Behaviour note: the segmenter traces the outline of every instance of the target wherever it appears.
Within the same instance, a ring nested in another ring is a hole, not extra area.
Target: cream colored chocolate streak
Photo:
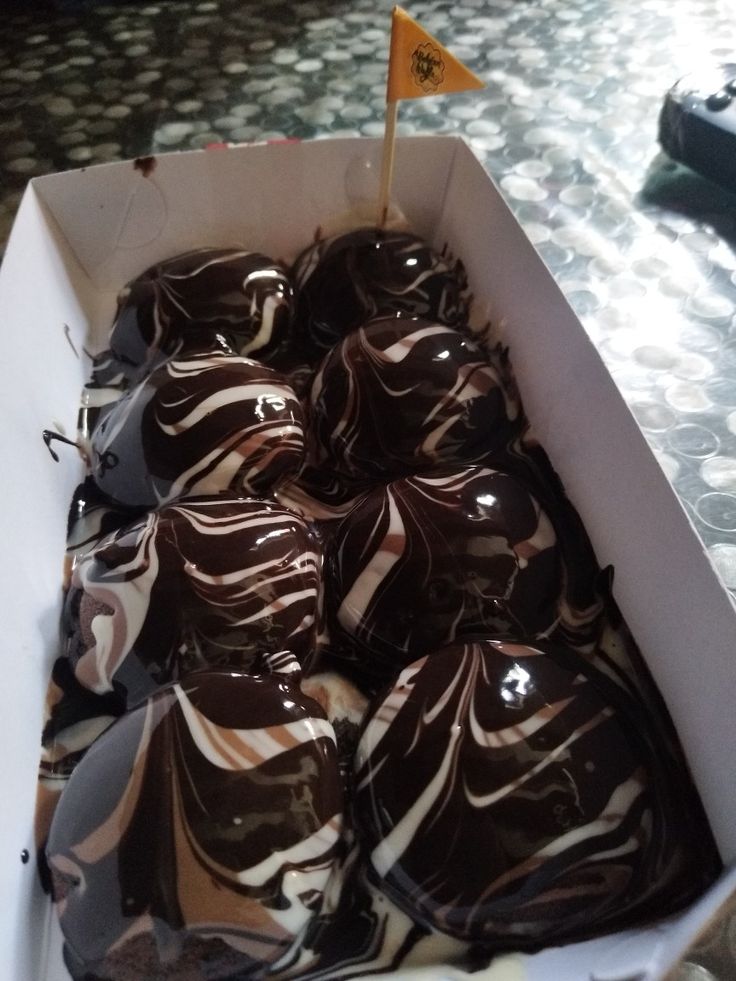
[[[127,715],[92,747],[71,778],[52,827],[47,850],[61,924],[72,956],[103,976],[118,977],[118,961],[157,954],[169,968],[184,971],[192,944],[216,973],[221,963],[237,964],[246,972],[276,960],[315,916],[338,854],[342,809],[333,730],[318,708],[284,677],[202,673],[163,691]],[[100,904],[105,911],[104,927],[93,929]],[[99,787],[97,796],[89,800],[93,786]]]
[[[539,944],[600,929],[618,930],[649,909],[661,915],[684,904],[694,881],[708,882],[713,860],[706,841],[701,858],[697,846],[685,845],[689,822],[700,813],[696,797],[684,783],[678,791],[670,781],[677,764],[648,736],[645,707],[605,680],[579,656],[560,657],[554,645],[523,645],[481,640],[452,645],[404,669],[364,731],[356,757],[356,821],[364,839],[370,878],[419,922],[457,937],[499,948]]]
[[[71,778],[52,830],[49,851],[72,975],[116,981],[328,980],[430,963],[476,968],[500,952],[587,938],[666,915],[688,904],[718,874],[718,857],[665,712],[612,600],[610,570],[600,570],[584,529],[526,422],[506,351],[483,343],[468,326],[469,300],[463,267],[409,234],[364,229],[308,247],[295,264],[296,315],[288,345],[274,347],[269,311],[280,309],[279,277],[273,270],[255,278],[274,287],[252,306],[259,321],[234,325],[243,255],[188,253],[128,284],[111,338],[112,354],[97,361],[82,426],[99,419],[91,440],[91,473],[75,498],[70,546],[76,563],[64,613],[66,648],[54,667],[46,732],[45,783]],[[175,680],[148,704],[166,709],[140,756],[136,700]],[[338,754],[317,706],[305,709],[296,654],[337,733]],[[226,485],[232,498],[178,500],[146,519],[141,512],[175,495]],[[232,353],[267,339],[270,369]],[[233,499],[240,490],[277,496],[281,505]],[[132,385],[118,405],[105,406],[112,387]],[[373,697],[356,756],[365,696]],[[94,862],[85,848],[106,839]],[[225,666],[222,675],[198,673],[212,664]],[[109,527],[121,529],[89,550]],[[343,824],[340,787],[348,802]]]
[[[296,473],[304,460],[303,412],[292,389],[280,375],[260,363],[219,351],[175,357],[153,371],[110,408],[97,425],[91,439],[91,472],[98,489],[118,506],[141,509],[156,507],[182,496],[220,493],[269,494],[282,479]]]
[[[161,686],[195,669],[215,666],[259,670],[265,655],[287,650],[305,664],[313,657],[319,612],[322,554],[318,541],[304,521],[282,507],[262,501],[224,496],[183,500],[167,506],[120,530],[78,560],[73,570],[63,618],[64,649],[55,666],[48,699],[40,775],[46,790],[56,795],[87,747],[117,716]]]
[[[131,375],[151,364],[164,353],[170,355],[202,342],[203,338],[218,335],[238,354],[262,353],[283,340],[293,314],[293,291],[285,270],[267,256],[239,249],[209,249],[194,250],[152,267],[123,289],[118,298],[118,309],[110,338],[111,351],[127,374]]]

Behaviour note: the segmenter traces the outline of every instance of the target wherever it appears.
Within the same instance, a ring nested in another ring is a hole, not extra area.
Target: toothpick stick
[[[398,103],[397,101],[389,101],[386,106],[385,125],[381,169],[380,186],[376,221],[378,228],[383,228],[387,220],[392,179],[395,148],[395,139]]]

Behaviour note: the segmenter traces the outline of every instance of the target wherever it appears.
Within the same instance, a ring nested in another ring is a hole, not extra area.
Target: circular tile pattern
[[[695,506],[696,513],[706,526],[717,531],[736,533],[736,495],[715,492],[703,495],[697,502]]]
[[[716,435],[707,428],[698,424],[688,423],[677,426],[667,435],[672,449],[681,456],[697,459],[707,458],[717,453],[720,447],[720,441]]]
[[[736,589],[736,545],[724,544],[711,546],[708,550],[708,554],[726,586],[730,589]]]
[[[693,413],[702,411],[709,408],[712,404],[708,395],[701,387],[695,384],[686,382],[677,382],[666,389],[664,396],[667,403],[673,408],[683,413]]]
[[[676,415],[668,406],[653,402],[636,402],[631,405],[632,411],[642,429],[657,433],[666,431],[673,426],[676,420]]]
[[[736,458],[732,457],[716,456],[708,459],[701,464],[700,473],[703,480],[710,488],[723,491],[736,492]]]

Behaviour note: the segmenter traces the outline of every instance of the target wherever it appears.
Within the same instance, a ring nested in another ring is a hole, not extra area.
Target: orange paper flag
[[[386,123],[384,136],[380,186],[376,220],[378,227],[384,227],[388,216],[389,197],[392,178],[398,101],[440,94],[483,88],[485,84],[452,55],[434,38],[425,31],[399,6],[393,8],[387,89]]]
[[[483,88],[485,84],[414,21],[404,10],[397,6],[393,8],[387,91],[387,102]]]

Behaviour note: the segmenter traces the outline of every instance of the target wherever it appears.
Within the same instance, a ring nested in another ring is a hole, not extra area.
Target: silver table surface
[[[657,144],[657,119],[664,92],[680,75],[703,65],[734,59],[736,31],[732,5],[724,0],[467,0],[410,3],[410,13],[488,83],[486,90],[406,103],[401,105],[399,133],[462,133],[488,169],[589,332],[687,510],[726,586],[736,591],[736,197],[664,157]],[[5,240],[26,179],[48,171],[224,141],[382,134],[390,0],[285,3],[278,0],[185,0],[84,6],[80,0],[59,0],[60,11],[4,14],[0,40],[0,242]],[[719,952],[734,944],[732,926]]]

